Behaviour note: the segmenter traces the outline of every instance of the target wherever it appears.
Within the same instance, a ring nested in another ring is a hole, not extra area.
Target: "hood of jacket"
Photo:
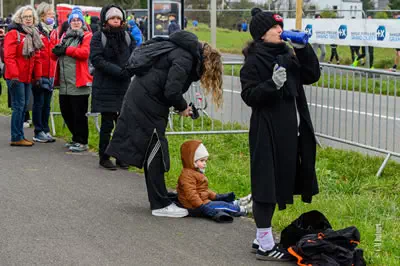
[[[123,15],[123,19],[122,22],[124,23],[126,20],[126,15],[124,11],[120,6],[112,4],[111,4],[102,8],[100,15],[100,19],[101,25],[105,25],[106,21],[107,22],[105,18],[108,10],[113,7],[117,8],[121,11]]]
[[[202,57],[203,51],[202,44],[199,42],[198,37],[194,34],[190,32],[181,30],[183,31],[177,31],[169,36],[169,40],[176,45],[189,52],[193,56],[194,60],[193,59],[194,64],[193,68],[195,72],[191,75],[194,81],[200,79],[203,69],[202,70],[203,59],[203,55]]]
[[[95,24],[99,22],[100,18],[99,20],[99,17],[95,16],[92,16],[91,19],[91,24]]]
[[[181,146],[181,158],[183,166],[183,168],[195,169],[194,164],[194,159],[195,153],[197,149],[202,142],[199,140],[192,140],[184,142]]]
[[[8,25],[8,31],[10,31],[14,29],[20,32],[25,33],[25,32],[22,27],[22,25],[14,22],[12,22],[12,23]]]
[[[175,32],[169,36],[169,40],[178,46],[189,52],[194,58],[200,58],[201,54],[201,45],[198,40],[198,37],[194,34],[190,32],[186,31],[178,31],[176,32]]]

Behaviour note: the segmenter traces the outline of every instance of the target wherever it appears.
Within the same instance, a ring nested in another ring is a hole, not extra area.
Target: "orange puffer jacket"
[[[194,155],[197,148],[201,143],[201,141],[193,140],[184,143],[181,147],[181,156],[183,167],[182,171],[179,177],[177,188],[178,198],[181,204],[186,208],[192,209],[200,207],[203,204],[205,204],[216,198],[216,193],[208,189],[208,181],[207,177],[203,174],[197,171],[194,166]]]

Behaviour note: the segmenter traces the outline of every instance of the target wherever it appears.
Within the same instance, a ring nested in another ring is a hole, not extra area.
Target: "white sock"
[[[272,233],[272,227],[268,227],[270,228],[257,228],[256,238],[261,248],[267,251],[273,249],[273,248],[275,244]]]

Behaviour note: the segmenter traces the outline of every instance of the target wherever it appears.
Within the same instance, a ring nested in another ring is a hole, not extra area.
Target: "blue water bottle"
[[[309,36],[308,35],[306,32],[288,31],[283,31],[281,34],[281,40],[282,38],[285,42],[286,41],[290,38],[291,42],[299,44],[304,44],[304,45],[308,43]]]

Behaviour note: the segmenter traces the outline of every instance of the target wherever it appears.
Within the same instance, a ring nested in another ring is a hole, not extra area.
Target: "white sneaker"
[[[252,200],[252,195],[250,194],[244,197],[239,199],[239,204],[240,206],[244,206],[251,202]]]
[[[160,209],[152,210],[152,214],[153,216],[168,217],[179,218],[184,217],[188,215],[188,211],[186,209],[178,207],[173,203],[168,206]]]
[[[29,128],[30,126],[31,125],[27,122],[24,122],[23,124],[23,128]]]

